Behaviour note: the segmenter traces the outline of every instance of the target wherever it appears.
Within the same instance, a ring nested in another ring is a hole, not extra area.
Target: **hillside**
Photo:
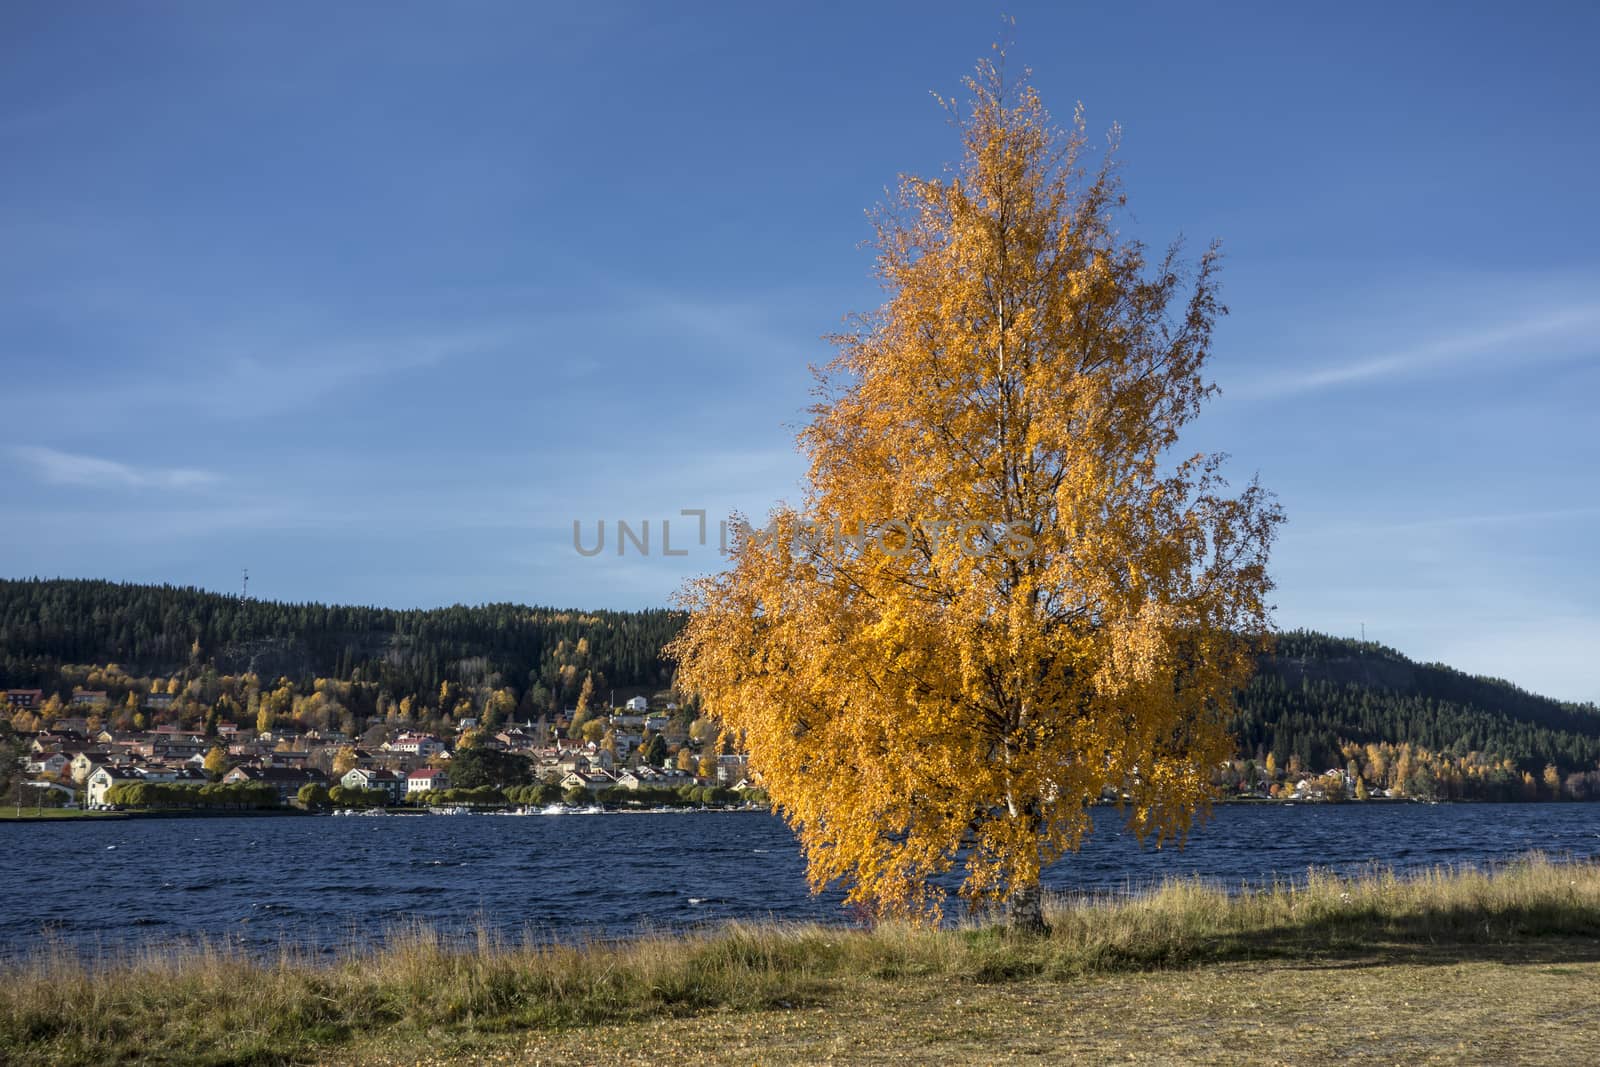
[[[257,676],[265,687],[283,677],[303,692],[322,679],[359,683],[359,696],[397,703],[410,695],[425,704],[446,685],[508,690],[534,712],[575,700],[587,675],[599,695],[609,690],[654,691],[670,684],[671,668],[659,652],[682,622],[673,611],[567,611],[507,604],[400,611],[376,608],[245,600],[191,588],[74,580],[0,580],[0,686],[61,689],[81,675],[91,686],[116,693],[118,677],[192,681],[205,676]],[[93,680],[70,667],[117,665],[121,673]]]
[[[1567,772],[1593,770],[1600,762],[1600,709],[1537,696],[1503,680],[1473,676],[1440,664],[1418,664],[1392,648],[1305,631],[1279,634],[1273,654],[1262,658],[1260,670],[1240,698],[1232,729],[1247,754],[1273,754],[1279,767],[1295,758],[1307,769],[1343,765],[1349,744],[1405,743],[1461,757],[1473,752],[1515,760],[1519,770],[1538,772],[1548,764]]]
[[[226,716],[247,713],[274,688],[298,697],[337,685],[336,716],[362,721],[403,703],[416,721],[485,710],[492,698],[502,713],[535,714],[576,703],[587,677],[598,701],[609,692],[653,692],[671,686],[672,667],[659,652],[681,624],[681,615],[667,610],[579,612],[506,604],[411,611],[247,600],[186,588],[69,580],[0,580],[0,688],[43,688],[66,698],[75,684],[109,691],[114,702],[155,682],[181,695],[173,715],[206,716],[219,701]],[[1354,745],[1411,745],[1448,758],[1479,754],[1481,765],[1512,762],[1505,789],[1551,765],[1563,773],[1590,771],[1600,764],[1600,709],[1539,697],[1501,680],[1471,676],[1442,665],[1416,663],[1391,648],[1308,632],[1284,633],[1241,698],[1233,724],[1243,758],[1318,771],[1347,763]],[[300,717],[303,701],[282,706]]]

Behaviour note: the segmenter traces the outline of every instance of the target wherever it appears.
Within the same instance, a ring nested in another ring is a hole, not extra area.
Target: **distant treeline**
[[[254,674],[266,680],[284,677],[306,688],[318,677],[363,682],[398,702],[403,696],[436,693],[444,683],[511,688],[521,697],[537,687],[552,705],[575,700],[586,674],[599,695],[612,687],[651,691],[669,686],[673,670],[660,651],[683,623],[679,612],[564,611],[510,604],[400,611],[380,608],[280,603],[222,595],[188,587],[139,585],[80,580],[0,580],[0,682],[9,688],[53,687],[66,665],[115,664],[132,676],[190,677],[208,668],[222,675]]]
[[[597,705],[612,689],[644,693],[670,688],[673,667],[660,651],[683,624],[680,612],[567,611],[507,604],[411,611],[248,600],[187,588],[73,580],[0,580],[0,686],[62,691],[81,679],[100,680],[80,666],[117,664],[125,675],[191,681],[226,676],[255,676],[264,695],[280,678],[309,694],[321,679],[357,684],[342,696],[358,720],[409,698],[442,713],[450,709],[438,694],[453,687],[501,695],[523,713],[577,703],[587,678]],[[1600,709],[1537,696],[1504,681],[1471,676],[1439,664],[1418,664],[1384,646],[1300,631],[1282,634],[1241,696],[1233,725],[1243,757],[1318,770],[1345,765],[1350,744],[1405,743],[1447,755],[1504,759],[1537,776],[1550,764],[1567,773],[1600,767]],[[224,699],[229,687],[205,683],[185,688],[207,702]]]

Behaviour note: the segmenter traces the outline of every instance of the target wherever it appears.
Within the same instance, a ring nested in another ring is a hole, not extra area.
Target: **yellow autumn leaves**
[[[815,886],[842,880],[853,902],[888,913],[933,919],[944,903],[939,876],[958,869],[961,892],[974,902],[1014,900],[1036,913],[1040,871],[1080,844],[1090,825],[1087,806],[1105,794],[1129,798],[1136,829],[1163,834],[1183,830],[1207,796],[1208,765],[1228,752],[1222,725],[1232,693],[1248,674],[1252,641],[1266,631],[1267,552],[1281,515],[1259,486],[1229,496],[1213,456],[1172,457],[1179,433],[1211,391],[1202,374],[1217,313],[1214,248],[1186,269],[1173,251],[1156,261],[1113,229],[1123,198],[1109,158],[1087,169],[1083,125],[1059,131],[1029,86],[1007,85],[987,63],[969,83],[972,99],[961,120],[963,162],[950,180],[906,178],[898,201],[876,215],[878,264],[888,301],[842,336],[800,444],[810,461],[807,495],[797,508],[774,512],[765,536],[739,538],[728,569],[685,590],[691,620],[673,647],[680,678],[744,742],[773,802],[798,832]],[[1029,553],[962,551],[958,539],[929,536],[929,524],[1026,536]],[[911,550],[887,552],[880,540],[800,537],[808,527],[876,528],[902,522]]]

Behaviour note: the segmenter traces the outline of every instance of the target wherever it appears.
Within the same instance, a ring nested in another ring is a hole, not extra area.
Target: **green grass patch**
[[[60,820],[69,819],[126,818],[123,813],[106,811],[57,808],[22,808],[19,813],[16,808],[6,809],[0,806],[0,821]]]

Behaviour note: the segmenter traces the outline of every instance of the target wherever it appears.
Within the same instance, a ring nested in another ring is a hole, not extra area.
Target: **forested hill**
[[[63,665],[116,665],[131,676],[189,677],[208,669],[227,675],[254,674],[269,682],[283,676],[302,686],[317,678],[363,681],[394,698],[437,691],[443,682],[510,688],[521,696],[536,686],[549,690],[552,702],[573,698],[586,673],[601,693],[608,687],[655,690],[670,684],[671,668],[659,652],[681,625],[681,615],[670,611],[566,611],[509,604],[417,610],[281,603],[227,596],[191,588],[74,580],[0,580],[0,681],[7,687],[53,687]]]
[[[117,680],[84,669],[117,664],[120,677],[198,680],[220,676],[256,675],[265,689],[285,677],[302,693],[321,679],[360,683],[347,699],[358,714],[412,696],[420,709],[438,706],[441,685],[510,697],[523,713],[574,703],[587,677],[598,701],[610,690],[647,693],[669,687],[673,670],[660,651],[683,621],[676,611],[566,611],[506,604],[410,611],[248,600],[187,588],[70,580],[0,580],[0,688],[44,688],[68,697],[72,685],[118,689]],[[1344,765],[1352,745],[1407,743],[1446,755],[1480,754],[1537,774],[1549,763],[1565,772],[1593,770],[1600,762],[1600,709],[1536,696],[1503,681],[1470,676],[1445,666],[1415,663],[1391,648],[1306,632],[1284,633],[1241,698],[1234,726],[1244,756],[1317,770]],[[209,683],[184,687],[206,703],[221,689]]]
[[[1342,766],[1351,743],[1402,742],[1461,757],[1473,752],[1515,760],[1521,769],[1535,772],[1550,763],[1565,771],[1593,771],[1600,762],[1600,707],[1559,701],[1532,694],[1506,681],[1469,675],[1441,664],[1419,664],[1388,647],[1304,631],[1279,634],[1273,654],[1262,658],[1261,669],[1241,696],[1233,726],[1244,752],[1263,758],[1270,752],[1280,768],[1294,758],[1307,769]]]

